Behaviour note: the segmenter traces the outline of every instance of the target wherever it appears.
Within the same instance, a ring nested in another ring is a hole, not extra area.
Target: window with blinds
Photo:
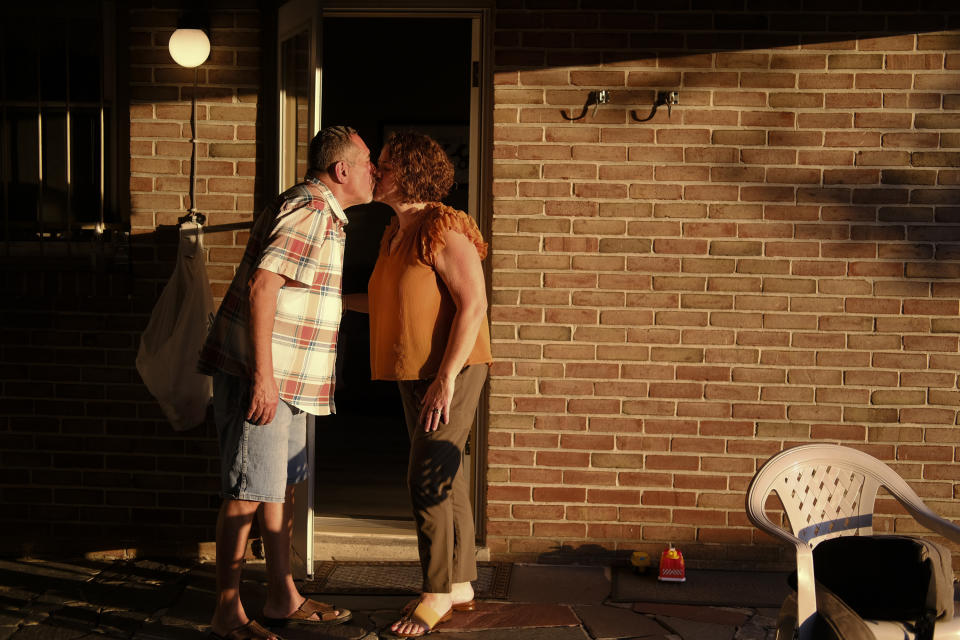
[[[0,239],[4,244],[28,242],[60,243],[85,240],[119,229],[116,202],[115,29],[112,2],[90,0],[75,2],[46,2],[41,0],[5,7],[0,44],[0,224]]]

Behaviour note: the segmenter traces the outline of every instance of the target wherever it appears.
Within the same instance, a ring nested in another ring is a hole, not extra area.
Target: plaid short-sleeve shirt
[[[199,371],[211,375],[217,371],[250,379],[252,367],[248,329],[249,309],[249,281],[256,269],[264,269],[281,275],[303,286],[284,285],[280,290],[272,337],[273,366],[280,398],[310,414],[323,415],[335,412],[333,397],[337,338],[342,309],[341,284],[346,218],[337,200],[323,183],[308,176],[305,181],[289,189],[261,213],[254,224],[244,255],[215,319],[199,360]]]

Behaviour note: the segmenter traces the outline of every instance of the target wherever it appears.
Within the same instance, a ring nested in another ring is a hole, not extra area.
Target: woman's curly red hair
[[[454,167],[446,153],[438,143],[428,135],[412,131],[390,133],[385,145],[388,150],[389,161],[393,166],[396,184],[403,203],[441,201],[447,194],[454,184]]]

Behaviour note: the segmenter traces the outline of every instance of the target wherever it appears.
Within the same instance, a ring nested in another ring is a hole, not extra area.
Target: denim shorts
[[[246,415],[249,409],[249,382],[241,378],[217,372],[213,377],[214,399],[214,416],[218,434],[221,459],[222,496],[226,498],[262,502],[284,503],[286,486],[305,480],[308,475],[306,443],[306,413],[282,400],[278,402],[276,414],[272,422],[260,426],[247,422]]]

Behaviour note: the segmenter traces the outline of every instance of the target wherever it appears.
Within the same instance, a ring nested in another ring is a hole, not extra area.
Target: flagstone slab
[[[456,612],[451,619],[440,627],[443,631],[455,631],[490,629],[517,629],[533,627],[557,627],[580,626],[580,620],[569,607],[564,605],[535,603],[531,604],[524,604],[485,602],[479,602],[476,610],[471,612]]]
[[[748,610],[730,608],[708,607],[697,605],[688,605],[661,603],[650,603],[640,602],[633,605],[633,611],[640,613],[674,617],[693,621],[740,626],[751,616]]]
[[[46,585],[68,581],[85,582],[102,571],[103,566],[85,562],[63,562],[39,560],[28,560],[24,559],[12,560],[0,559],[0,572],[17,575],[18,580],[12,583],[5,579],[4,584],[31,585]]]
[[[100,613],[98,628],[102,630],[106,633],[116,633],[126,638],[142,627],[150,615],[139,612],[120,610],[105,610]]]
[[[166,620],[162,618],[149,622],[142,627],[138,632],[133,635],[132,640],[197,640],[204,637],[205,633],[204,629],[195,625],[188,624],[184,624],[174,621]]]
[[[605,605],[578,605],[574,609],[593,639],[636,637],[661,636],[666,635],[669,631],[659,624],[652,618],[635,612],[629,608],[622,608]]]
[[[90,633],[88,629],[81,629],[59,626],[55,624],[39,623],[41,624],[31,624],[21,627],[17,632],[10,636],[11,640],[76,640],[86,637]]]
[[[736,626],[732,625],[726,625],[714,624],[664,616],[657,619],[667,628],[676,633],[684,640],[729,640],[734,637]]]
[[[480,631],[434,632],[429,635],[429,640],[590,640],[590,636],[580,627],[535,628],[519,629],[496,629]]]
[[[578,567],[563,565],[554,566],[517,564],[513,566],[508,599],[512,602],[549,603],[560,604],[601,604],[610,594],[610,582],[609,567]]]
[[[27,614],[27,612],[19,608],[8,607],[1,596],[0,598],[0,628],[5,627],[16,627],[23,622]],[[2,632],[0,632],[0,640],[3,638]]]
[[[755,615],[743,625],[738,628],[733,640],[765,640],[772,635],[770,630],[775,629],[777,617],[770,617],[758,613]]]
[[[77,606],[66,606],[50,613],[50,622],[59,626],[87,629],[98,626],[100,616],[98,607],[90,605],[79,605]]]
[[[178,600],[165,610],[165,616],[177,619],[187,623],[202,624],[208,624],[215,608],[216,600],[215,593],[204,589],[199,589],[192,585],[188,585],[183,591],[181,596]],[[246,610],[255,611],[257,610],[247,608],[253,604],[243,599],[243,591],[241,597]]]
[[[334,625],[292,625],[281,628],[270,628],[282,637],[286,640],[361,640],[367,637],[373,632],[372,628],[368,629],[352,622]]]
[[[36,592],[4,584],[0,584],[0,606],[9,611],[11,610],[16,611],[27,608],[30,604],[36,600],[39,594]],[[5,578],[0,571],[0,579]]]
[[[744,570],[687,570],[685,582],[662,582],[652,575],[638,575],[623,567],[613,567],[611,600],[617,602],[654,602],[708,606],[755,608],[760,607],[778,607],[790,592],[785,572],[748,571]]]

